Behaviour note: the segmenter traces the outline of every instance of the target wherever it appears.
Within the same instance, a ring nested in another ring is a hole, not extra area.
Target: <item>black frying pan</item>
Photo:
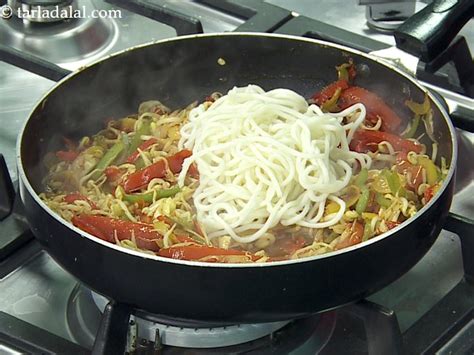
[[[335,307],[366,296],[391,282],[404,273],[425,254],[438,235],[452,198],[454,165],[456,158],[456,141],[448,116],[432,96],[436,136],[440,143],[439,155],[454,163],[441,192],[414,218],[388,233],[356,246],[330,254],[294,261],[275,262],[263,265],[226,265],[179,261],[139,254],[116,246],[89,235],[64,221],[39,200],[37,193],[42,190],[41,179],[45,174],[41,162],[46,152],[58,149],[61,136],[76,137],[97,132],[107,117],[120,117],[134,111],[141,101],[157,98],[173,108],[182,107],[194,100],[200,100],[213,91],[225,92],[235,85],[259,84],[266,89],[281,87],[293,89],[307,97],[336,77],[334,66],[352,58],[360,69],[357,84],[380,93],[392,107],[403,109],[405,99],[423,100],[425,91],[414,81],[396,70],[359,53],[340,47],[301,38],[256,34],[231,34],[183,37],[137,48],[100,62],[70,76],[53,89],[36,107],[23,130],[19,144],[21,188],[21,194],[33,232],[53,257],[66,269],[91,288],[115,300],[150,312],[172,317],[231,322],[250,322],[288,319]],[[218,64],[218,58],[225,59],[226,65]]]
[[[336,78],[334,66],[352,58],[360,70],[356,84],[377,92],[402,115],[407,117],[404,106],[405,99],[423,100],[426,90],[413,79],[396,69],[363,53],[341,46],[302,38],[261,34],[228,33],[186,36],[137,47],[113,56],[72,74],[55,86],[36,106],[20,134],[18,145],[18,160],[21,196],[34,234],[50,254],[67,270],[90,288],[118,302],[166,317],[226,323],[265,322],[295,318],[340,306],[365,297],[387,285],[409,270],[428,250],[439,233],[449,209],[453,194],[457,146],[453,127],[447,114],[435,97],[428,93],[434,113],[435,136],[439,142],[439,156],[444,156],[451,165],[449,173],[439,193],[413,218],[394,229],[367,242],[339,251],[310,258],[257,265],[251,264],[216,264],[181,261],[146,255],[123,249],[92,236],[67,223],[49,209],[38,197],[44,172],[41,161],[47,152],[58,149],[61,136],[78,137],[98,131],[107,117],[117,118],[136,111],[137,105],[144,100],[158,99],[175,109],[216,91],[225,92],[234,86],[257,84],[267,89],[283,87],[292,89],[307,97]],[[219,65],[218,58],[224,58],[226,65]]]

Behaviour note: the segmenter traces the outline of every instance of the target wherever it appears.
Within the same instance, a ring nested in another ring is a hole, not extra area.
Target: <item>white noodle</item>
[[[200,183],[193,196],[198,218],[212,238],[228,235],[238,242],[247,243],[255,241],[277,225],[298,225],[311,228],[324,228],[338,223],[345,212],[345,202],[336,196],[350,181],[354,164],[369,168],[372,160],[368,155],[350,151],[349,144],[354,133],[364,120],[366,111],[362,104],[357,104],[339,113],[325,114],[316,105],[309,105],[302,96],[288,89],[277,89],[266,92],[255,84],[240,88],[235,88],[217,100],[208,108],[201,105],[190,111],[189,122],[182,127],[179,148],[193,149],[193,156],[185,161],[177,183],[182,186],[191,163],[196,162],[200,175]],[[325,203],[327,199],[335,202],[340,206],[339,211],[329,218],[323,219]],[[343,118],[351,115],[357,118],[344,125]]]

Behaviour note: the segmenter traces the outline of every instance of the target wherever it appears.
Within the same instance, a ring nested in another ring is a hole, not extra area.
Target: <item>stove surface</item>
[[[36,251],[30,260],[0,281],[0,310],[76,343],[82,343],[66,320],[68,301],[78,282],[43,251]],[[456,235],[443,230],[436,242],[427,255],[408,273],[381,291],[373,295],[370,299],[396,312],[402,332],[406,330],[455,285],[461,280],[463,274],[460,241]],[[36,75],[0,61],[0,121],[2,125],[0,132],[0,152],[5,156],[12,179],[16,180],[15,146],[18,133],[33,106],[55,83]],[[100,51],[85,58],[75,58],[69,57],[65,60],[55,60],[57,64],[69,69],[75,69],[96,59],[131,46],[159,39],[170,38],[176,35],[176,31],[171,27],[122,9],[122,19],[109,20],[114,31],[113,39]],[[316,2],[309,0],[294,1],[284,0],[268,0],[268,2],[386,43],[393,44],[392,36],[378,33],[368,28],[365,22],[365,9],[354,1],[328,0]],[[451,211],[469,217],[474,216],[474,206],[472,198],[474,194],[474,167],[471,162],[474,151],[474,134],[458,130],[459,150],[458,172],[456,179],[456,193]],[[193,15],[201,20],[205,32],[231,31],[243,23],[243,19],[227,15],[190,1],[163,1],[171,8]],[[462,33],[474,50],[474,21],[471,20]],[[101,1],[87,0],[82,2],[100,9],[112,6]],[[0,43],[5,33],[6,20],[0,20]],[[14,224],[10,216],[6,223]]]

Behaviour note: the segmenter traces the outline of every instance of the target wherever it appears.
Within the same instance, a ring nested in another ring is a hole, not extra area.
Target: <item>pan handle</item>
[[[474,15],[474,1],[470,0],[434,0],[434,1],[405,21],[394,33],[396,44],[400,49],[418,57],[424,62],[428,62],[435,58],[441,52],[448,47],[451,42],[461,29]]]
[[[21,52],[13,48],[0,44],[0,60],[38,75],[53,81],[58,81],[70,74],[70,71],[31,54]]]

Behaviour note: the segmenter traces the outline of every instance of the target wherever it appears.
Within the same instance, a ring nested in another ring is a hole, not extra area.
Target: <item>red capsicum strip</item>
[[[174,155],[166,158],[166,162],[161,160],[149,166],[127,176],[125,179],[123,186],[126,193],[129,193],[140,189],[146,186],[152,179],[165,177],[166,173],[166,164],[172,173],[178,173],[181,171],[184,160],[192,155],[192,152],[188,150],[182,150]]]
[[[77,227],[88,233],[108,242],[115,243],[115,235],[118,240],[131,240],[133,235],[139,248],[155,251],[159,251],[159,247],[153,240],[160,240],[164,237],[150,225],[121,220],[103,216],[81,214],[72,218],[72,223]]]
[[[435,191],[435,186],[428,186],[424,192],[425,203],[427,203],[433,198]]]
[[[334,82],[330,84],[324,88],[319,92],[313,95],[312,98],[317,105],[320,106],[326,102],[328,100],[333,97],[337,90],[340,89],[343,91],[349,88],[349,84],[348,84],[347,80],[341,79],[339,80]]]
[[[106,168],[104,172],[109,182],[114,182],[120,179],[123,174],[123,173],[120,168],[119,168],[116,166],[110,166]]]
[[[141,144],[136,151],[131,154],[126,160],[127,163],[133,163],[138,159],[140,155],[139,150],[141,151],[145,151],[153,145],[157,143],[157,139],[155,138],[151,138]]]
[[[342,111],[343,110],[357,103],[361,103],[365,105],[367,112],[367,118],[371,123],[376,123],[379,116],[382,121],[381,124],[381,130],[387,132],[398,133],[402,122],[402,120],[379,96],[372,92],[360,87],[354,86],[343,90],[340,96],[338,104]]]
[[[75,160],[79,155],[79,152],[73,151],[67,151],[59,150],[61,151],[57,151],[56,154],[57,158],[58,158],[63,161],[71,162]]]
[[[357,222],[356,222],[352,228],[351,235],[347,238],[339,242],[335,247],[336,250],[342,249],[362,242],[362,240],[364,232],[364,227],[361,223]]]
[[[85,196],[79,193],[70,193],[64,197],[64,201],[68,203],[69,204],[73,204],[75,201],[80,200],[86,201],[91,207],[93,209],[98,209],[97,205],[95,203]]]
[[[187,245],[185,246],[177,246],[168,248],[164,248],[159,251],[157,255],[169,258],[184,260],[198,260],[210,256],[222,256],[227,255],[248,256],[254,261],[259,258],[250,253],[238,250],[230,249],[224,249],[215,247],[195,245]]]
[[[413,151],[417,153],[420,153],[422,149],[421,145],[409,140],[401,138],[399,136],[385,132],[378,131],[364,130],[359,129],[355,133],[350,143],[350,149],[354,151],[360,152],[375,151],[377,150],[377,145],[383,141],[389,142],[396,151],[401,151],[406,152]]]
[[[401,224],[401,222],[395,221],[385,221],[386,225],[388,229],[392,229],[396,227],[400,224]]]

